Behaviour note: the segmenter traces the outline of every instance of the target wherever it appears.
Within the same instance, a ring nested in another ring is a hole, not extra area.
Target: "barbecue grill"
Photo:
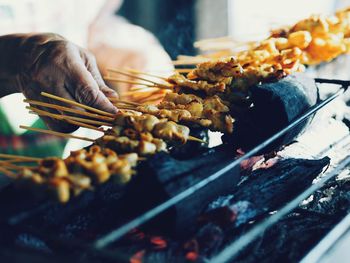
[[[324,112],[350,87],[350,81],[315,78],[320,87],[325,84],[338,87],[337,91],[322,100],[279,132],[240,157],[227,156],[227,149],[219,148],[187,163],[180,161],[174,165],[185,165],[178,168],[180,172],[186,173],[195,167],[205,167],[198,178],[189,176],[183,185],[176,185],[182,191],[178,192],[169,189],[170,195],[152,196],[152,189],[142,192],[142,188],[157,187],[158,182],[141,181],[139,188],[122,199],[124,205],[113,207],[118,211],[126,211],[129,206],[136,206],[141,202],[146,209],[137,211],[126,220],[115,221],[110,211],[114,203],[120,196],[114,194],[118,189],[109,183],[92,196],[84,196],[77,207],[68,203],[61,212],[62,206],[50,203],[38,204],[34,207],[13,213],[8,217],[3,215],[0,223],[2,248],[0,254],[7,262],[54,262],[153,262],[232,262],[276,261],[277,260],[313,262],[319,261],[325,255],[329,256],[339,254],[350,225],[348,213],[350,199],[348,193],[349,183],[347,176],[350,160],[348,154],[350,147],[350,138],[348,130],[342,122],[323,118],[322,124],[315,125],[296,143],[289,145],[282,151],[283,159],[274,164],[274,159],[265,155],[266,162],[259,162],[259,169],[252,171],[248,169],[243,177],[239,172],[242,165],[261,153],[263,149],[294,128],[319,112]],[[216,185],[227,184],[234,181],[231,177],[235,177],[237,186],[232,185],[232,191],[225,193],[215,192]],[[207,204],[200,204],[201,198],[207,191],[212,193],[211,202]],[[295,152],[306,152],[309,160],[291,158]],[[333,139],[326,136],[337,129],[341,122],[342,130]],[[16,200],[2,200],[1,204],[14,202],[6,206],[16,206]],[[313,142],[309,142],[312,137],[322,141],[312,149]],[[50,221],[49,228],[34,228],[36,224],[46,224]],[[198,221],[187,226],[190,217],[198,217]],[[168,161],[165,156],[157,156],[163,163]],[[105,226],[95,225],[101,222],[106,222]],[[152,170],[151,166],[139,168]],[[166,183],[173,178],[168,178],[161,183]],[[84,204],[90,203],[88,211]],[[326,155],[332,160],[330,165]],[[151,204],[147,204],[146,200],[152,200]],[[219,160],[222,165],[215,165]],[[90,201],[96,198],[100,201]]]

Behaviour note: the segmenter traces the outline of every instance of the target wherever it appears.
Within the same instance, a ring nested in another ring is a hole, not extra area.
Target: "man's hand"
[[[0,56],[12,61],[6,64],[0,62],[0,69],[6,68],[0,76],[2,80],[6,79],[7,83],[12,83],[15,87],[10,87],[2,94],[7,94],[17,92],[21,92],[29,99],[47,102],[53,102],[39,94],[44,91],[65,98],[72,100],[112,113],[118,112],[107,97],[117,97],[116,92],[106,86],[98,70],[95,59],[89,52],[69,42],[59,35],[51,34],[37,34],[35,35],[12,35],[0,37]],[[77,128],[77,127],[49,118],[43,118],[51,129],[69,132]],[[8,54],[2,54],[1,48],[7,40],[7,48],[11,50],[12,58],[8,57]],[[17,63],[12,63],[14,58]]]

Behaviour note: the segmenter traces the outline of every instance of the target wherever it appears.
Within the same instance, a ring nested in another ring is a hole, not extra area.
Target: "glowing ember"
[[[137,252],[130,258],[130,263],[142,263],[143,258],[145,254],[145,250],[141,250]]]
[[[154,246],[155,249],[163,249],[167,247],[167,241],[162,238],[158,236],[157,236],[150,238],[150,241]]]

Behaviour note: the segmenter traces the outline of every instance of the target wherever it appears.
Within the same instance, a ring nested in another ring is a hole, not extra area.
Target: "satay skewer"
[[[95,142],[96,140],[90,138],[72,135],[54,131],[37,128],[30,127],[21,125],[19,127],[27,130],[34,131],[47,134],[55,135],[61,137],[73,139],[77,139],[91,142]],[[202,143],[208,143],[198,138],[192,136],[188,136],[188,140],[193,141],[201,142]]]
[[[82,123],[85,119],[78,118],[72,119],[75,117],[71,116],[68,116],[50,113],[41,110],[33,107],[26,107],[31,110],[32,110],[38,114],[42,114],[44,116],[52,117],[62,121],[70,122],[70,123],[83,127],[104,132],[104,130],[102,130],[96,127],[86,124]],[[91,138],[86,138],[72,135],[61,133],[53,131],[34,128],[23,126],[19,126],[22,128],[30,130],[43,132],[49,134],[57,135],[63,137],[77,139],[81,139],[94,142],[95,140],[89,139]],[[201,142],[205,142],[197,138],[190,136],[189,140]],[[108,126],[112,126],[111,124]],[[82,122],[79,121],[82,120]]]

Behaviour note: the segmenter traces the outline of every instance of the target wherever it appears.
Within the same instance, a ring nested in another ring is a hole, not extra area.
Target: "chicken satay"
[[[105,182],[110,178],[111,174],[109,170],[106,162],[106,158],[100,153],[96,153],[92,154],[88,154],[86,158],[84,159],[77,160],[76,159],[77,165],[81,166],[84,172],[84,174],[86,174],[90,176],[92,180],[98,184],[104,183]]]
[[[195,91],[201,91],[207,94],[207,95],[211,95],[225,92],[226,88],[226,83],[224,82],[209,83],[208,81],[202,80],[197,81],[191,80],[182,75],[178,73],[176,73],[169,77],[168,80],[170,83],[174,85],[174,91],[178,93],[180,92]]]
[[[48,179],[47,183],[48,187],[48,189],[51,193],[51,194],[55,196],[55,197],[60,203],[64,203],[68,202],[71,196],[71,187],[69,182],[66,178],[62,177],[54,177],[49,179]]]
[[[240,77],[243,72],[243,69],[240,63],[233,57],[223,59],[219,60],[200,63],[196,68],[187,75],[188,79],[197,79],[206,80],[212,82],[217,82],[225,84],[229,84],[233,78]]]
[[[153,115],[147,114],[142,114],[144,115],[136,116],[128,116],[126,123],[126,126],[134,129],[139,132],[152,132],[152,131],[157,123],[161,122],[160,121],[158,118]]]
[[[66,178],[66,179],[70,184],[71,192],[72,192],[74,196],[78,196],[79,194],[85,190],[91,190],[92,188],[92,181],[90,177],[88,176],[87,175],[74,173],[75,174],[69,174]]]
[[[47,158],[38,163],[38,167],[28,168],[24,168],[19,172],[17,181],[19,185],[29,187],[37,193],[48,193],[61,203],[65,203],[69,201],[72,196],[76,196],[85,190],[92,189],[95,185],[103,183],[112,177],[119,183],[127,182],[131,177],[134,172],[133,167],[137,165],[138,157],[137,153],[132,153],[119,156],[113,151],[109,149],[103,149],[95,144],[88,150],[84,149],[71,152],[70,156],[64,160],[57,158]]]
[[[32,189],[34,194],[43,194],[47,193],[52,196],[57,200],[62,203],[67,202],[70,198],[70,183],[66,180],[66,176],[52,177],[48,177],[46,173],[45,175],[39,173],[39,169],[31,169],[25,168],[18,174],[18,178],[17,182],[20,187]]]
[[[163,101],[167,102],[168,101],[173,102],[176,104],[185,105],[192,102],[202,102],[202,98],[196,95],[192,94],[185,94],[171,93],[167,93],[164,98]]]
[[[181,110],[186,110],[190,113],[192,117],[197,119],[196,123],[200,125],[205,127],[209,127],[214,130],[217,131],[227,132],[231,133],[232,131],[231,125],[227,124],[228,120],[232,120],[233,123],[233,118],[228,114],[230,111],[229,106],[228,108],[229,103],[224,101],[218,96],[214,96],[208,97],[204,99],[188,94],[169,94],[159,106],[162,109],[170,108],[172,111],[178,108]],[[187,119],[182,119],[185,121]]]
[[[62,159],[56,158],[46,158],[41,161],[40,162],[38,168],[38,173],[48,177],[60,177],[67,176],[69,172],[65,163]]]
[[[172,121],[169,121],[165,122],[161,122],[155,125],[153,133],[154,133],[156,137],[160,138],[166,141],[177,142],[184,144],[188,139],[190,131],[188,127],[181,125],[179,125]]]
[[[165,143],[161,145],[158,143],[156,144],[151,141],[141,140],[133,140],[125,136],[120,136],[122,137],[110,135],[105,135],[103,136],[97,140],[97,143],[104,147],[108,148],[121,153],[130,153],[134,152],[140,154],[138,155],[145,156],[150,155],[160,151],[164,151],[164,145]]]

